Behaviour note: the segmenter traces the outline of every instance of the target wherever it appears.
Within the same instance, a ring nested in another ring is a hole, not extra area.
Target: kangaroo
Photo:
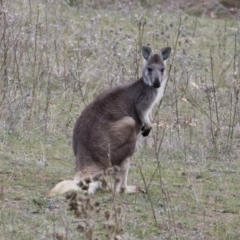
[[[89,194],[93,194],[97,189],[102,187],[102,183],[99,179],[109,167],[114,166],[115,181],[112,187],[113,191],[117,193],[123,191],[127,193],[134,193],[139,191],[138,186],[128,186],[127,181],[130,164],[130,157],[134,154],[138,134],[140,133],[144,136],[148,136],[151,130],[151,112],[155,104],[159,102],[163,95],[166,83],[166,78],[164,77],[166,60],[169,56],[172,48],[168,47],[163,48],[157,53],[153,53],[150,47],[146,46],[142,46],[142,55],[145,60],[142,73],[142,77],[136,81],[104,91],[83,110],[75,125],[73,132],[73,148],[76,159],[76,174],[74,180],[61,181],[46,195],[51,196],[58,194],[63,194],[71,190],[76,191],[82,189],[84,179],[94,177],[86,182],[90,183],[87,189]]]

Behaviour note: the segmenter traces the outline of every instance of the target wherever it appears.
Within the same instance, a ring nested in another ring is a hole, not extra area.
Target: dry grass
[[[0,26],[0,105],[1,109],[0,118],[0,239],[71,239],[84,238],[76,229],[80,221],[69,212],[63,197],[46,199],[44,194],[62,179],[71,179],[74,174],[74,158],[71,146],[72,129],[76,119],[84,107],[102,90],[136,79],[141,71],[140,45],[149,44],[155,49],[169,45],[174,49],[168,64],[168,84],[164,99],[154,115],[154,128],[147,140],[140,137],[136,152],[132,160],[129,181],[147,189],[147,194],[127,195],[116,196],[105,192],[98,192],[91,201],[100,203],[102,213],[121,207],[121,214],[116,215],[124,231],[116,237],[124,239],[238,239],[240,235],[239,227],[240,183],[240,112],[239,97],[240,75],[240,30],[239,21],[232,19],[223,19],[199,18],[185,14],[169,1],[168,11],[158,6],[149,5],[148,1],[136,1],[132,3],[116,1],[106,7],[106,1],[92,1],[92,6],[87,5],[85,1],[71,6],[64,1],[1,1]],[[97,221],[95,236],[101,239],[106,239],[106,229]],[[104,6],[94,6],[97,2]],[[104,215],[99,215],[99,219],[104,219]]]

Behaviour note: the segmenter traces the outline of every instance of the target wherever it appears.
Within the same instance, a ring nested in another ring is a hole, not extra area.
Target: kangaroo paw
[[[147,192],[143,189],[139,187],[135,186],[126,186],[126,188],[123,188],[123,192],[127,193],[128,194],[141,192],[139,193],[145,193]]]
[[[151,130],[151,127],[147,129],[143,128],[142,129],[142,133],[141,133],[143,137],[144,135],[144,137],[148,136]]]

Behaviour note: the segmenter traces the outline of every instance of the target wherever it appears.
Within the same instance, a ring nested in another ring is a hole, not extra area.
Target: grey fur
[[[133,154],[136,146],[137,135],[142,131],[142,136],[147,136],[151,129],[150,115],[153,107],[161,98],[163,94],[165,86],[164,73],[165,64],[163,60],[166,60],[170,56],[171,48],[163,48],[159,53],[153,54],[150,47],[142,47],[142,55],[146,61],[144,65],[142,77],[136,81],[105,91],[99,95],[96,99],[85,108],[75,124],[73,135],[73,148],[76,159],[76,174],[75,181],[87,176],[93,176],[106,169],[112,166],[120,166],[114,186],[114,192],[120,192],[122,188],[127,192],[136,192],[138,189],[134,186],[127,186],[127,179],[130,162],[130,158]],[[53,189],[49,195],[58,191]],[[89,191],[92,193],[96,189]]]

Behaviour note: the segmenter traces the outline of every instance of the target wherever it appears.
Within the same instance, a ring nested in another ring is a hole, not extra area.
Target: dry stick
[[[51,69],[50,67],[47,81],[46,96],[46,101],[44,113],[45,120],[45,124],[44,128],[45,134],[47,133],[48,119],[48,112],[50,103],[51,95],[51,86],[50,77],[51,73]]]
[[[173,79],[174,83],[174,87],[175,103],[175,110],[177,119],[176,120],[177,125],[179,124],[179,118],[178,105],[177,90],[177,86],[175,74],[175,70],[174,73],[174,77]],[[177,126],[178,139],[179,140],[180,135],[180,131],[178,127]]]
[[[197,25],[198,16],[195,17],[194,26],[193,34],[192,38],[195,38],[195,36]]]
[[[30,19],[30,22],[32,22],[32,0],[28,0],[28,4],[30,9],[30,17],[29,15]]]
[[[182,24],[182,18],[180,18],[180,20],[178,28],[178,32],[175,43],[174,48],[172,59],[172,61],[169,67],[168,72],[166,84],[166,86],[164,90],[164,94],[167,87],[168,83],[170,77],[169,76],[173,66],[177,48],[179,36],[180,36],[181,30],[180,31]],[[161,190],[163,194],[167,200],[168,204],[170,200],[170,196],[166,193],[164,188],[162,179],[161,174],[160,163],[158,159],[158,165],[157,169],[159,169],[160,182]],[[174,215],[173,217],[173,213],[171,210],[171,215],[169,211],[167,211],[168,213],[169,222],[170,221],[172,216],[174,227],[174,229],[176,237],[177,239],[177,234],[175,224]],[[154,210],[153,205],[151,201],[151,199],[150,201],[151,206],[154,216],[156,224],[157,222],[157,221]],[[161,106],[162,100],[161,100],[158,105],[157,110],[155,113],[154,117],[156,117],[157,112]],[[145,188],[146,186],[146,185],[144,177],[142,173],[141,169],[140,167],[140,171],[142,176],[144,180]],[[149,200],[150,198],[149,194],[148,193]],[[169,205],[170,207],[171,209],[171,205]],[[176,84],[175,85],[176,87]]]
[[[231,59],[228,64],[225,68],[223,67],[222,66],[222,70],[219,76],[219,79],[222,79],[222,75],[229,69],[237,56],[239,56],[240,52],[240,51],[235,51],[235,53],[233,57]]]
[[[153,173],[149,182],[148,186],[146,186],[146,190],[147,192],[150,186],[157,171],[159,167],[158,165],[160,164],[158,164],[155,170],[154,169],[154,173]]]
[[[18,108],[21,103],[21,101],[17,101],[18,96],[18,87],[14,84],[9,85],[8,72],[7,64],[11,62],[8,62],[9,58],[9,54],[8,54],[11,48],[15,49],[17,45],[17,41],[18,39],[19,33],[17,34],[15,38],[13,38],[11,33],[9,32],[13,32],[16,24],[16,21],[11,22],[10,18],[8,17],[11,16],[4,11],[3,14],[3,31],[1,41],[1,45],[3,45],[3,62],[1,67],[1,71],[3,71],[3,88],[4,96],[2,101],[3,101],[5,97],[5,93],[6,93],[7,99],[6,98],[7,103],[7,107],[9,111],[9,115],[8,126],[7,131],[14,131],[16,127],[16,125],[14,122],[15,118],[16,120],[16,116],[15,112]]]
[[[239,89],[236,88],[236,86],[234,86],[234,93],[235,97],[234,112],[232,117],[232,92],[231,95],[231,100],[230,117],[230,122],[229,127],[228,140],[230,139],[230,149],[231,151],[233,138],[234,129],[238,122],[238,119],[235,124],[235,118],[237,114],[237,107],[239,99]],[[235,34],[234,52],[233,69],[233,75],[235,79],[236,80],[237,80],[236,71],[236,65],[237,47],[237,35]]]
[[[155,170],[154,171],[153,175],[152,175],[148,185],[146,189],[147,192],[148,190],[148,189],[150,186],[157,171],[159,167],[161,167],[160,161],[159,158],[160,150],[163,140],[164,135],[166,128],[164,128],[164,130],[162,134],[162,136],[160,140],[160,142],[157,147],[157,141],[153,136],[154,140],[155,153],[158,165],[157,166]],[[158,133],[159,127],[157,122],[157,129],[156,134]],[[169,112],[169,116],[168,116],[166,121],[168,121],[170,114]]]
[[[56,222],[54,219],[53,224],[53,235],[52,235],[54,240],[56,239]],[[55,212],[53,213],[54,215],[55,218]]]
[[[146,24],[146,20],[143,16],[138,23],[138,40],[136,48],[136,59],[135,57],[136,62],[135,77],[137,80],[139,77],[139,73],[140,61],[141,59],[139,55],[139,49],[141,49],[142,45],[144,32],[144,28]]]
[[[146,193],[148,197],[150,204],[151,208],[154,218],[154,220],[157,227],[158,225],[158,223],[155,212],[152,201],[150,195],[148,191],[146,191]],[[144,187],[147,188],[146,180],[145,180],[142,170],[141,166],[138,164],[138,167],[140,171],[144,184]]]
[[[231,91],[230,98],[230,103],[229,118],[229,122],[230,120],[228,127],[228,132],[227,145],[229,144],[229,140],[231,141],[232,144],[232,140],[230,140],[232,138],[232,135],[230,134],[234,133],[232,131],[233,127],[232,129],[233,122],[232,113],[233,104],[232,93]],[[230,145],[231,147],[231,144]]]
[[[47,81],[46,94],[46,98],[45,113],[45,134],[47,133],[48,119],[48,112],[50,103],[51,95],[51,84],[50,79],[52,70],[51,67],[49,69]],[[48,11],[49,7],[47,2],[45,12],[45,16],[46,34],[46,38],[45,36],[46,42],[46,46],[48,45],[49,40],[48,25],[49,27],[48,20]],[[51,65],[49,63],[48,48],[46,47],[46,60],[47,66]],[[36,35],[35,40],[37,37],[37,33],[36,31]],[[39,8],[38,6],[38,10],[39,12]]]
[[[172,57],[172,61],[169,67],[167,77],[166,85],[164,90],[164,94],[166,89],[167,88],[168,82],[170,77],[169,77],[171,70],[173,66],[174,61],[176,53],[178,41],[181,31],[180,29],[182,24],[182,20],[180,17],[180,22],[178,28],[178,32],[175,43]],[[159,109],[161,105],[162,101],[162,99],[161,99],[158,105],[157,110],[155,113],[154,117],[156,116],[157,112]]]
[[[40,12],[39,14],[39,6],[37,9],[37,16],[35,28],[35,32],[34,45],[34,53],[33,70],[32,77],[33,83],[33,87],[32,98],[34,99],[37,83],[35,77],[36,79],[36,71],[37,59],[38,43],[37,38],[38,32],[39,16]]]
[[[226,54],[225,55],[227,43],[227,33],[226,35],[227,27],[227,21],[225,20],[224,30],[224,34],[222,42],[223,48],[223,54],[221,57],[222,61],[221,64],[221,68],[222,70],[219,76],[220,81],[219,82],[218,81],[219,85],[222,78],[222,75],[225,74],[226,70],[232,65],[232,60],[233,62],[233,69],[235,69],[235,61],[237,53],[236,48],[236,39],[235,37],[234,55],[225,69],[222,66],[224,62]],[[229,145],[231,149],[232,145],[233,129],[234,129],[233,124],[234,120],[234,116],[232,116],[233,112],[233,96],[231,92],[230,95],[230,113],[228,129],[228,133],[226,143],[227,148]],[[219,128],[218,126],[217,131],[221,129]],[[231,143],[229,144],[229,139]],[[228,149],[229,151],[231,150],[229,149]],[[220,43],[220,38],[219,41]],[[216,108],[216,103],[215,106]],[[217,102],[216,100],[215,102]],[[217,125],[219,126],[219,124]],[[236,38],[236,35],[235,36]],[[219,49],[220,51],[220,48]],[[212,78],[213,80],[213,77]]]
[[[64,81],[64,85],[63,83],[64,89],[63,89],[64,91],[67,87],[67,73],[66,75],[67,71],[67,61],[68,57],[66,56],[68,56],[67,52],[67,48],[65,42],[62,42],[63,46],[63,55],[62,53],[63,57],[63,67]],[[66,96],[65,97],[66,99]]]
[[[187,91],[187,87],[186,90],[182,96],[185,94],[189,103],[195,108],[209,119],[216,128],[218,127],[217,121],[216,123],[213,118],[202,108],[191,94],[191,92]],[[230,62],[227,66],[227,67],[223,69],[220,75],[220,78],[223,73],[224,72],[230,67],[233,60],[234,60],[234,56],[230,61]],[[239,54],[239,52],[234,55],[236,56],[240,55]],[[181,91],[180,87],[177,88]],[[205,83],[206,81],[206,75],[205,77]]]
[[[115,213],[115,223],[114,227],[115,225],[114,233],[114,235],[116,231],[116,227],[118,226],[119,221],[117,217],[116,210],[116,195],[117,193],[115,191],[115,183],[116,179],[113,178],[111,174],[109,177],[110,177],[110,188],[112,195],[113,204],[113,208]],[[108,147],[108,153],[109,167],[113,167],[113,165],[111,163],[111,146],[109,142]]]
[[[81,81],[81,77],[84,71],[82,68],[81,72],[78,72],[77,75],[72,71],[71,70],[71,74],[74,80],[73,83],[73,91],[74,93],[78,91],[80,91],[81,99],[85,107],[86,107],[87,104],[85,95],[83,92],[83,87],[84,85],[87,81],[84,82],[84,83]],[[80,65],[81,63],[82,65],[84,61],[84,57],[82,53],[81,54],[81,58],[78,58],[76,69],[79,69]],[[71,103],[73,103],[75,94],[71,94],[73,95],[72,98]],[[70,109],[71,111],[71,106]]]
[[[0,100],[0,106],[2,106],[4,101],[5,100],[7,91],[3,89],[0,91],[0,96],[2,96],[2,98]]]
[[[230,136],[231,142],[231,146],[232,148],[232,144],[233,138],[234,130],[236,126],[239,122],[238,118],[235,122],[235,118],[236,118],[238,113],[237,110],[239,108],[237,108],[239,100],[239,90],[238,88],[237,90],[235,86],[234,92],[235,98],[234,109],[233,118],[232,116],[231,132]]]
[[[175,104],[175,108],[177,120],[177,125],[179,121],[178,105],[177,94],[177,88],[176,77],[174,76],[173,80],[174,88],[175,100],[176,98]],[[177,38],[177,40],[179,36],[181,31],[180,30],[181,23],[181,19],[180,17],[179,29]],[[177,128],[178,136],[178,140],[179,138],[179,133],[180,135],[179,128]],[[177,45],[176,47],[177,41],[175,44],[175,49],[177,47]],[[175,55],[175,50],[174,48],[174,53]],[[169,68],[169,72],[170,74],[170,70]],[[175,76],[175,72],[174,70],[174,74]],[[171,64],[170,67],[171,69]],[[168,82],[168,79],[167,80]]]
[[[178,239],[176,228],[175,220],[174,215],[172,210],[171,199],[168,192],[166,188],[164,188],[163,183],[164,182],[161,182],[162,186],[161,185],[161,189],[165,197],[166,201],[168,205],[169,210],[167,211],[168,215],[169,225],[171,222],[171,218],[172,218],[174,229],[174,231],[176,239]],[[169,239],[171,239],[170,232],[169,230]],[[159,174],[161,174],[160,169],[159,170]]]
[[[176,228],[175,220],[172,208],[170,196],[169,195],[167,189],[165,189],[164,184],[162,178],[161,170],[161,166],[159,156],[160,150],[163,140],[164,133],[166,129],[165,127],[163,132],[162,137],[158,146],[155,146],[155,151],[158,164],[157,169],[159,170],[159,174],[160,186],[162,192],[166,200],[166,202],[168,206],[168,212],[167,210],[168,215],[169,223],[171,223],[171,218],[173,223],[174,228],[174,232],[175,232],[176,239],[178,239],[177,235]],[[170,236],[170,230],[169,232],[169,238]],[[169,114],[170,116],[170,113]],[[169,119],[169,116],[168,117]]]
[[[205,77],[206,91],[207,96],[209,111],[209,116],[211,127],[210,129],[211,131],[212,140],[215,147],[216,147],[214,132],[213,127],[213,121],[214,123],[212,114],[211,101],[211,97],[208,90],[207,85],[206,75],[205,73]],[[217,124],[216,125],[217,127]]]
[[[213,96],[215,107],[215,112],[217,121],[217,125],[219,129],[219,118],[218,107],[216,95],[216,86],[214,76],[213,69],[214,71],[213,61],[212,52],[210,48],[210,53],[211,69],[211,76],[212,86],[213,92]]]
[[[7,25],[6,14],[4,10],[3,14],[4,24],[4,29],[2,37],[3,41],[4,51],[3,63],[4,71],[4,87],[8,87],[8,78],[7,65],[8,51],[6,41],[7,41],[6,39],[6,35]]]
[[[218,106],[216,96],[216,85],[215,83],[213,71],[214,71],[213,61],[212,52],[210,48],[210,54],[211,72],[211,76],[212,88],[213,100],[215,108],[215,115],[217,122],[216,121],[217,127],[214,131],[212,121],[211,122],[211,130],[212,138],[215,149],[216,152],[214,153],[218,155],[218,147],[217,140],[218,134],[220,130],[219,125],[219,121]],[[213,113],[212,106],[211,102],[212,102],[210,94],[207,88],[207,92],[208,98],[209,108],[211,119],[213,118]],[[205,80],[206,82],[206,77]],[[207,86],[207,83],[206,84]]]
[[[116,194],[114,190],[115,190],[115,186],[114,185],[115,183],[113,178],[112,177],[111,175],[110,177],[110,190],[112,194],[113,198],[113,202],[115,202],[115,198]],[[108,155],[107,153],[108,159],[108,168],[113,167],[111,161],[111,143],[108,143]]]
[[[68,240],[69,226],[69,222],[67,221],[66,223],[64,217],[63,218],[62,214],[60,214],[60,217],[64,225],[65,231],[66,235],[65,233],[65,238],[63,239]]]
[[[233,67],[233,72],[236,73],[236,63],[237,49],[237,34],[235,34],[234,43],[234,52]]]
[[[192,96],[190,93],[188,93],[187,98],[188,98],[188,102],[194,106],[197,110],[203,114],[211,121],[213,125],[217,126],[217,124],[205,110],[200,106]],[[206,76],[205,77],[206,79]]]
[[[9,86],[8,83],[8,72],[7,67],[8,53],[10,49],[16,49],[18,45],[19,35],[21,34],[21,30],[20,29],[14,38],[13,38],[9,36],[7,29],[11,27],[14,28],[15,21],[14,23],[9,23],[9,21],[7,22],[6,14],[7,13],[3,12],[3,30],[2,37],[0,40],[0,45],[3,45],[3,52],[4,50],[2,65],[0,68],[0,72],[3,72],[3,85],[0,84],[0,86],[3,86],[2,90],[1,88],[2,99],[0,103],[0,105],[2,105],[6,97],[6,93],[8,93],[7,89],[13,86]],[[17,76],[15,77],[20,83],[19,76],[19,64],[16,64],[17,60],[16,59],[17,51],[14,51],[14,58],[15,56],[14,63],[14,64],[18,65],[15,67],[17,68],[16,73]],[[17,92],[16,91],[14,96],[16,97]],[[21,91],[21,95],[23,95],[22,93]],[[11,91],[10,88],[9,91]]]
[[[224,30],[223,43],[223,55],[222,59],[224,62],[225,59],[224,58],[226,57],[226,53],[227,41],[227,34],[228,36],[227,29],[227,18],[225,18],[224,26]]]

